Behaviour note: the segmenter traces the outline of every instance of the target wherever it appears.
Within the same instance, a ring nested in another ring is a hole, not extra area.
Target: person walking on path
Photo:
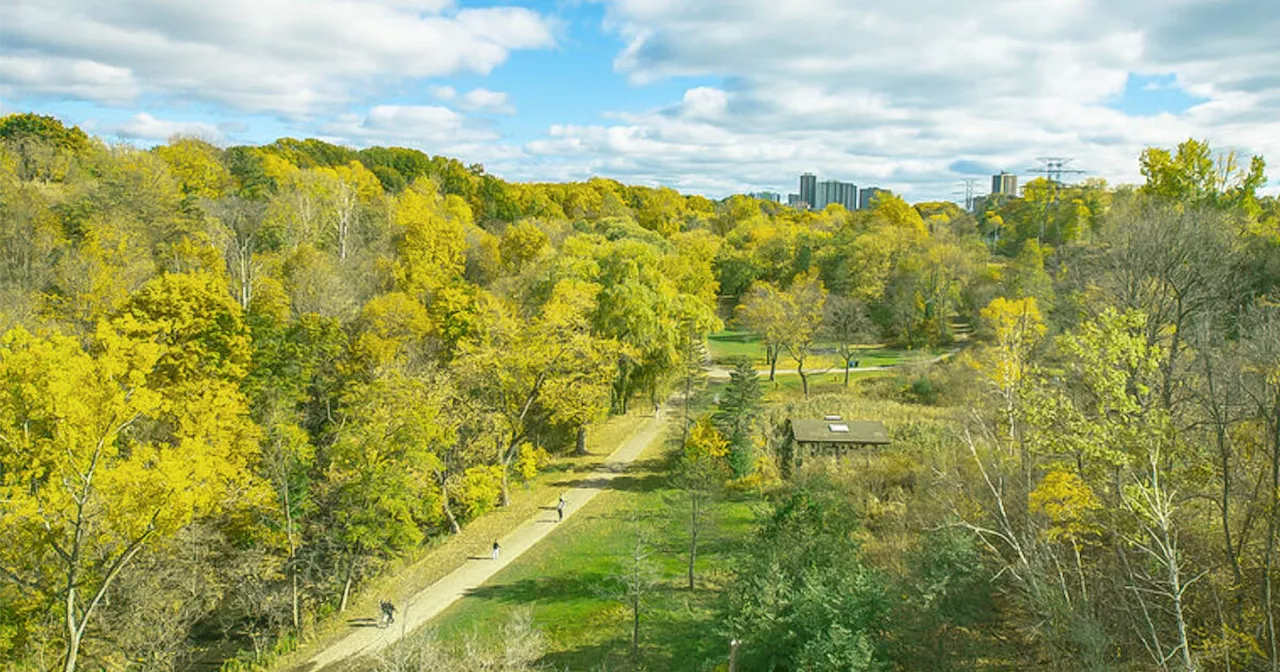
[[[657,420],[660,416],[660,403],[656,401],[654,403],[654,416]]]
[[[382,600],[380,603],[380,607],[384,622],[383,627],[386,627],[394,623],[394,613],[396,610],[392,603],[387,600]]]
[[[491,553],[492,560],[497,561],[499,558],[500,548],[499,541],[495,540],[492,546],[492,555]]]
[[[562,522],[564,517],[564,510],[566,505],[566,501],[563,494],[561,494],[556,508],[558,516],[558,522]]]

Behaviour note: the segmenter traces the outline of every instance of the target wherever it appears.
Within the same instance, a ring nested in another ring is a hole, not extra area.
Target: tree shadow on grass
[[[467,596],[496,601],[506,604],[528,604],[536,602],[564,601],[585,598],[598,598],[598,587],[607,583],[610,578],[604,574],[589,572],[566,576],[540,577],[525,579],[511,583],[479,586],[467,592]]]
[[[628,670],[633,669],[627,653],[629,642],[623,637],[618,637],[611,640],[595,644],[585,645],[572,649],[548,653],[538,660],[539,664],[554,670]]]
[[[606,640],[546,654],[538,661],[556,670],[627,670],[636,669],[701,672],[728,661],[728,642],[717,625],[712,607],[715,593],[699,589],[691,612],[683,607],[683,596],[690,594],[683,589],[667,587],[652,596],[662,606],[652,605],[642,613],[642,623],[639,668],[629,657],[629,617],[603,627],[613,630]]]

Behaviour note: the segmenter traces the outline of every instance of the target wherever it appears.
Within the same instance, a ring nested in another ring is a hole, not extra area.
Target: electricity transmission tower
[[[1044,175],[1047,180],[1056,187],[1063,187],[1063,174],[1084,174],[1084,170],[1066,167],[1073,159],[1069,157],[1036,157],[1036,161],[1042,163],[1039,167],[1031,168],[1025,171]]]
[[[957,190],[952,192],[953,197],[959,197],[963,192],[964,202],[965,211],[973,212],[976,199],[980,197],[976,193],[976,186],[979,181],[977,178],[965,178],[962,180],[963,190]]]
[[[1049,210],[1057,205],[1059,189],[1064,186],[1063,179],[1063,174],[1084,174],[1084,170],[1066,167],[1074,159],[1067,157],[1046,156],[1048,157],[1036,157],[1036,161],[1041,163],[1041,166],[1027,169],[1028,172],[1043,174],[1050,185],[1050,202],[1046,205],[1042,218],[1039,239],[1042,243],[1045,235]]]

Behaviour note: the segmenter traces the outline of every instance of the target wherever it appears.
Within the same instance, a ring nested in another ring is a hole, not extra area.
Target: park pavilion
[[[888,431],[881,422],[865,420],[845,420],[837,415],[828,415],[821,419],[803,419],[795,418],[788,420],[789,428],[797,464],[810,457],[833,457],[840,458],[859,453],[866,454],[867,448],[890,444]]]

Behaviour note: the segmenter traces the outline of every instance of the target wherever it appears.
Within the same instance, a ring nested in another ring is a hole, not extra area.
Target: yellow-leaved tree
[[[465,267],[466,241],[465,232],[470,214],[465,205],[456,199],[441,199],[433,183],[425,179],[418,179],[398,197],[395,208],[395,221],[400,230],[396,243],[399,256],[394,272],[398,284],[405,291],[416,296],[429,296],[444,286],[461,277]]]
[[[688,522],[689,544],[687,572],[689,590],[695,588],[695,573],[698,539],[707,522],[705,513],[708,500],[730,474],[728,461],[729,442],[716,428],[711,415],[707,415],[694,424],[685,442],[675,482],[688,496],[690,505]]]
[[[994,342],[976,353],[968,361],[987,383],[997,397],[1007,439],[1011,447],[1017,445],[1021,452],[1021,460],[1025,484],[1029,491],[1031,481],[1030,460],[1019,432],[1018,414],[1025,383],[1031,368],[1031,356],[1047,332],[1035,299],[1031,297],[1016,299],[996,297],[981,312],[981,317],[994,334]]]
[[[163,397],[148,384],[163,353],[158,344],[124,337],[105,327],[99,327],[93,354],[72,339],[57,335],[35,335],[17,328],[0,340],[0,424],[0,535],[6,542],[0,549],[0,569],[14,582],[57,603],[65,649],[63,670],[74,670],[89,625],[116,577],[146,547],[172,536],[198,516],[222,511],[234,493],[246,491],[256,444],[244,432],[243,406],[213,387],[189,398],[185,410],[165,413]],[[170,432],[142,428],[164,414],[173,423]]]

